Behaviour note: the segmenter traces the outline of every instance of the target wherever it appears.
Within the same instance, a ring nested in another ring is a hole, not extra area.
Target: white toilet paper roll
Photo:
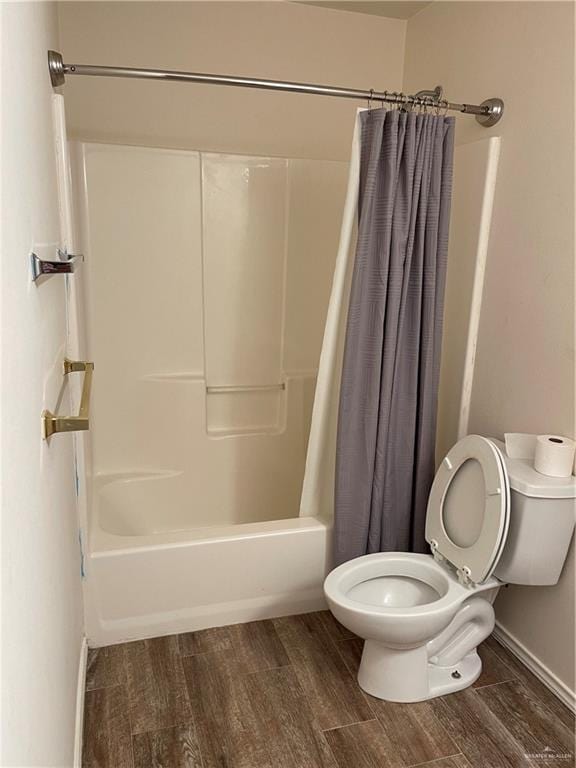
[[[565,437],[554,435],[541,435],[537,437],[534,464],[535,469],[542,474],[554,477],[567,477],[571,475],[576,451],[576,443],[572,440]]]

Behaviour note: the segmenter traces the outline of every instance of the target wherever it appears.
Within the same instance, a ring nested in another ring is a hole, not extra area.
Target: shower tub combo
[[[327,568],[328,526],[319,519],[305,517],[183,530],[158,532],[165,522],[157,519],[158,510],[150,487],[156,483],[159,494],[163,492],[163,484],[171,480],[142,476],[96,482],[87,587],[88,609],[88,632],[91,644],[104,645],[128,639],[142,638],[325,608],[321,585]],[[130,517],[136,508],[139,514],[138,523]]]
[[[336,251],[348,168],[347,163],[224,155],[165,149],[71,142],[71,154],[85,267],[77,275],[86,309],[85,347],[95,366],[90,433],[79,438],[79,496],[85,507],[83,533],[87,635],[94,646],[324,608],[322,585],[328,566],[329,522],[315,517],[299,517],[300,498],[320,349]]]

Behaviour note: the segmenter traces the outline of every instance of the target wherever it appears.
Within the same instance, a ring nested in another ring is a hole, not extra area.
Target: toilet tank
[[[553,585],[558,582],[568,551],[576,521],[576,477],[558,478],[547,476],[537,472],[529,459],[512,459],[507,456],[504,442],[490,438],[500,449],[505,460],[511,491],[511,501],[509,531],[497,567],[492,574],[504,583],[528,585]]]

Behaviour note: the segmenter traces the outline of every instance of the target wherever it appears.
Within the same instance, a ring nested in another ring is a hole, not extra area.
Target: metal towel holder
[[[61,274],[69,274],[74,272],[78,262],[83,261],[84,256],[80,254],[76,255],[69,254],[61,249],[57,249],[58,260],[51,260],[41,259],[36,253],[32,252],[30,256],[32,275],[32,281],[35,282],[43,275]]]
[[[79,412],[77,416],[63,416],[55,415],[48,410],[44,410],[42,414],[43,434],[45,439],[56,433],[89,430],[90,396],[94,363],[85,361],[74,361],[64,358],[64,375],[76,372],[84,372],[84,377]]]

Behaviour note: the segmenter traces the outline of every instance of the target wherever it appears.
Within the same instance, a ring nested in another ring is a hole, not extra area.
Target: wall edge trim
[[[83,732],[85,692],[87,666],[88,646],[87,637],[83,635],[80,648],[77,683],[75,726],[74,749],[74,768],[81,768],[82,764]]]
[[[493,633],[494,637],[514,655],[567,707],[576,714],[576,694],[564,683],[531,651],[522,643],[507,629],[497,620]]]

